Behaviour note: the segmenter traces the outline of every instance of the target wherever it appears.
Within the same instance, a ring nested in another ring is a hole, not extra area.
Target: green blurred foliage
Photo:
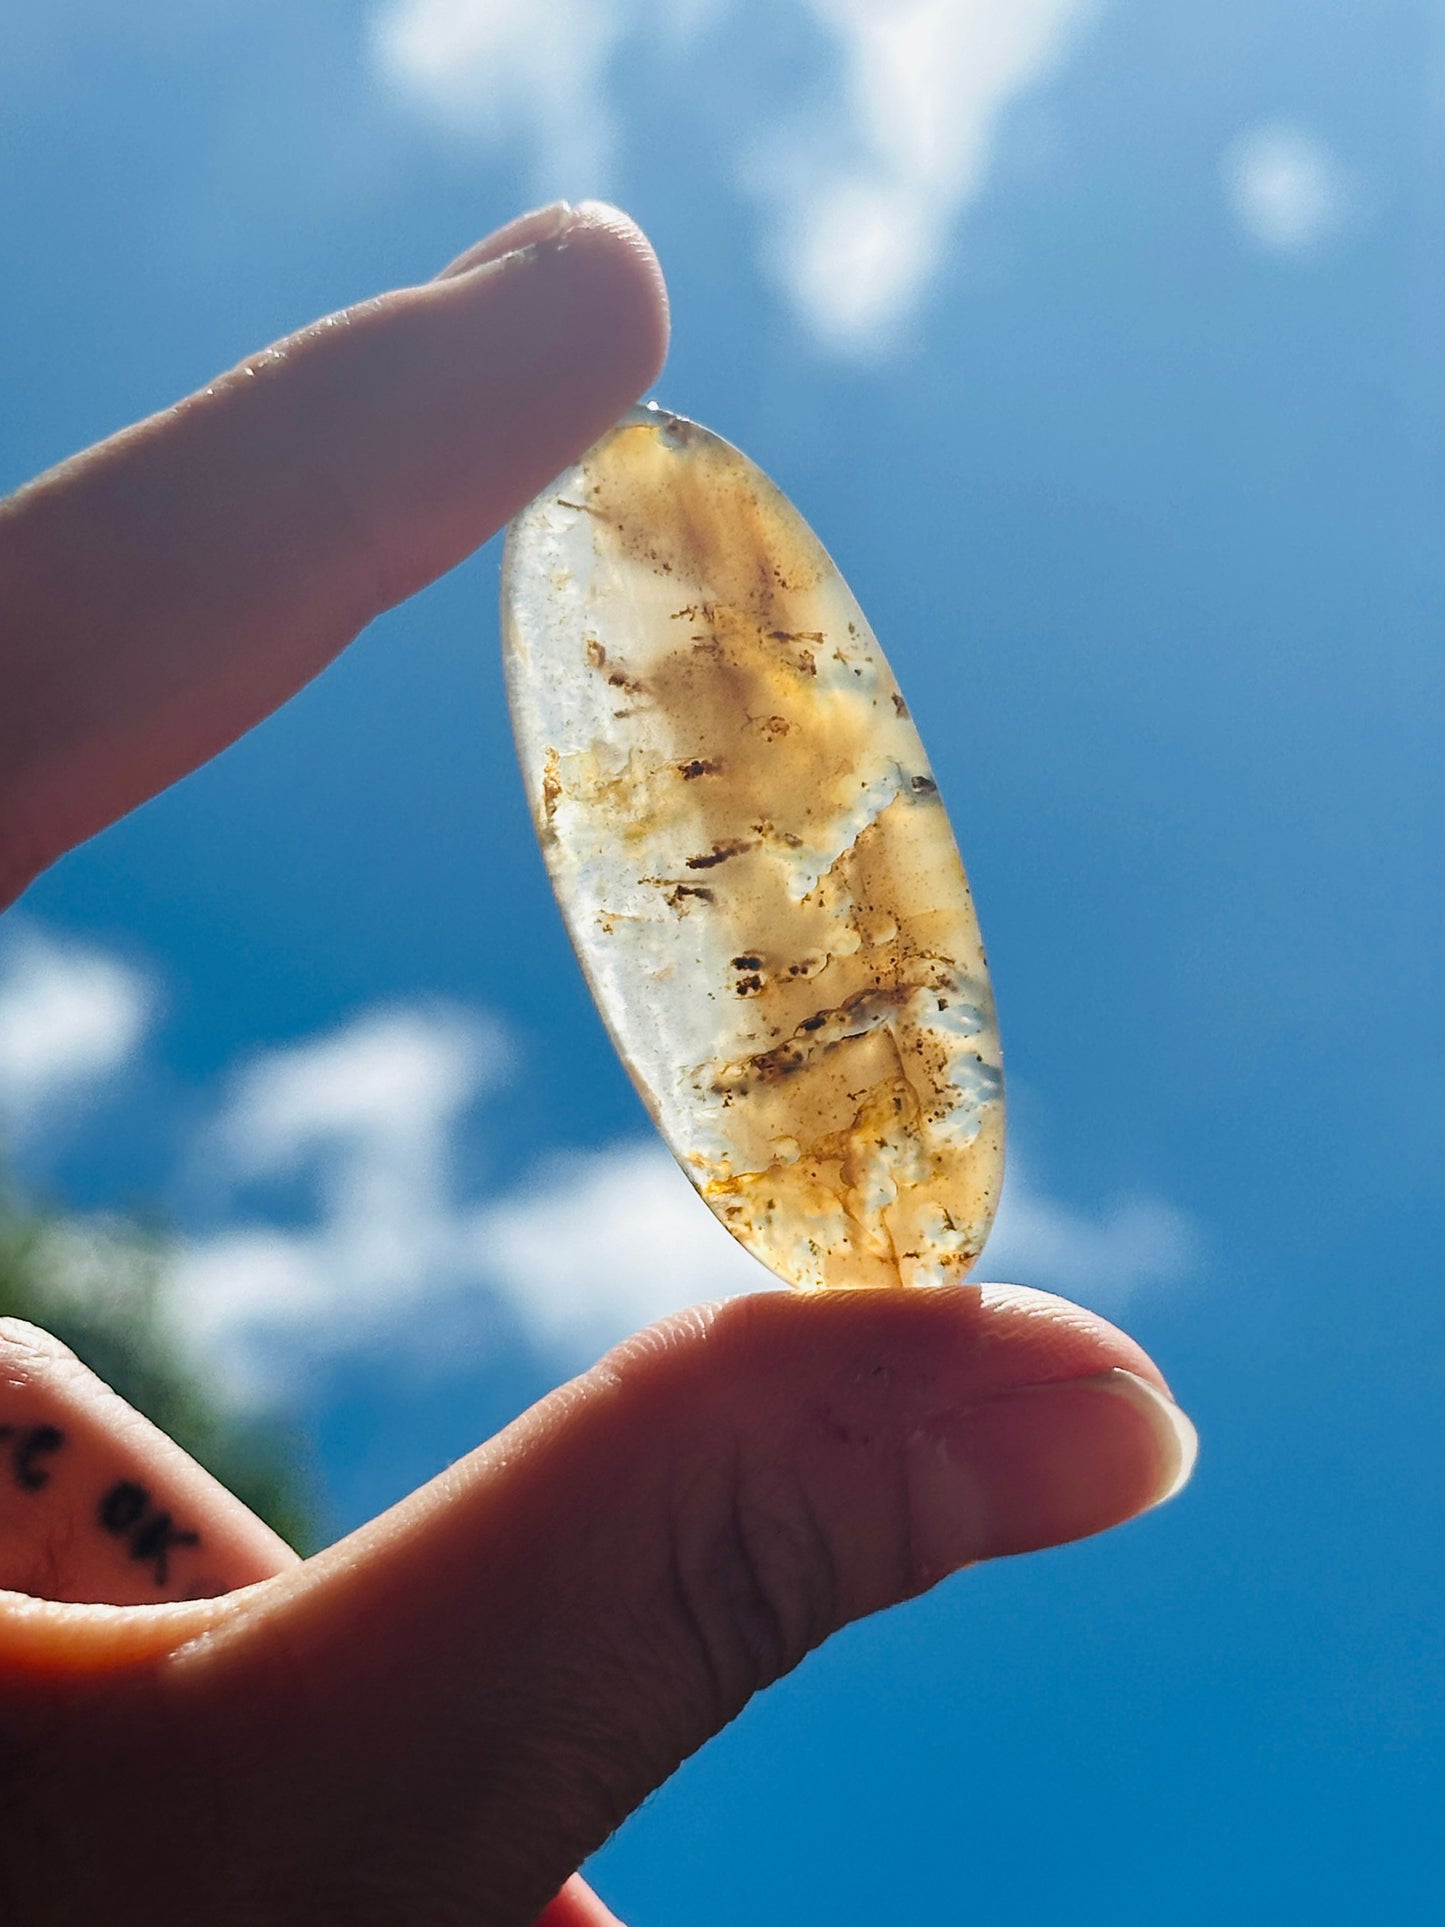
[[[167,1248],[163,1235],[137,1222],[116,1218],[78,1220],[36,1208],[0,1176],[0,1315],[23,1318],[57,1336],[121,1396],[152,1420],[304,1555],[317,1544],[316,1508],[301,1441],[281,1422],[234,1412],[189,1359],[167,1323],[165,1303]]]

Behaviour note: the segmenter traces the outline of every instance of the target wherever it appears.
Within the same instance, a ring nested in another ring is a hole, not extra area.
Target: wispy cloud
[[[419,1359],[431,1352],[434,1321],[452,1339],[470,1301],[478,1331],[497,1308],[560,1370],[576,1369],[627,1332],[685,1304],[767,1284],[768,1276],[715,1222],[660,1145],[626,1143],[552,1159],[514,1191],[470,1196],[457,1170],[460,1128],[483,1100],[498,1093],[513,1053],[496,1022],[451,1008],[403,1008],[365,1014],[339,1031],[256,1059],[235,1080],[209,1139],[208,1162],[227,1187],[225,1216],[210,1233],[190,1239],[176,1268],[174,1308],[179,1324],[197,1350],[224,1369],[238,1395],[254,1397],[323,1358],[380,1342]],[[289,1173],[310,1174],[313,1208],[300,1226],[245,1213],[250,1182]]]
[[[964,212],[986,185],[1000,118],[1013,101],[1051,75],[1069,50],[1094,0],[778,0],[778,11],[800,13],[810,28],[815,70],[790,89],[791,109],[758,106],[740,72],[716,122],[738,130],[729,162],[743,195],[758,209],[757,251],[780,291],[821,346],[852,357],[885,351],[924,302]],[[520,151],[541,194],[617,191],[627,121],[647,109],[618,85],[622,57],[638,42],[671,51],[680,86],[696,85],[713,98],[729,86],[729,65],[705,30],[755,32],[736,0],[523,0],[378,0],[368,31],[373,61],[385,81],[455,136]]]
[[[1358,187],[1353,175],[1318,138],[1298,127],[1276,122],[1249,130],[1227,149],[1222,162],[1223,181],[1231,209],[1246,237],[1265,251],[1288,257],[1306,255],[1343,232],[1358,209]]]
[[[1014,100],[1047,77],[1062,60],[1091,7],[1086,0],[802,0],[832,45],[839,72],[839,90],[793,120],[755,136],[742,163],[743,177],[768,217],[763,249],[772,273],[819,340],[838,351],[867,354],[887,347],[920,305],[946,254],[961,216],[986,184],[1000,119]]]
[[[993,1231],[979,1264],[977,1275],[1002,1282],[1020,1283],[1077,1299],[1110,1316],[1124,1310],[1142,1291],[1176,1287],[1198,1267],[1199,1237],[1192,1220],[1171,1203],[1145,1194],[1113,1197],[1091,1212],[1069,1205],[1035,1186],[1014,1157]]]
[[[459,1172],[458,1137],[466,1118],[501,1089],[512,1051],[494,1021],[453,1009],[397,1009],[364,1015],[337,1032],[258,1059],[240,1073],[216,1123],[211,1153],[234,1190],[224,1221],[189,1244],[178,1271],[177,1312],[193,1343],[227,1371],[239,1395],[256,1397],[323,1358],[381,1343],[422,1363],[440,1335],[454,1344],[459,1326],[480,1335],[500,1310],[557,1371],[577,1370],[621,1337],[673,1309],[771,1285],[771,1276],[720,1227],[659,1143],[629,1140],[546,1160],[514,1189],[475,1196]],[[1158,1199],[1124,1199],[1093,1213],[1073,1209],[1014,1176],[983,1268],[991,1275],[1048,1287],[1115,1311],[1145,1287],[1173,1283],[1192,1265],[1195,1239],[1183,1215]],[[248,1182],[287,1171],[309,1171],[315,1185],[312,1211],[300,1226],[236,1214]]]
[[[443,1346],[493,1342],[498,1325],[519,1333],[559,1374],[581,1368],[618,1339],[676,1308],[771,1286],[772,1277],[721,1228],[658,1140],[626,1140],[545,1158],[516,1186],[482,1184],[468,1150],[497,1122],[519,1054],[504,1025],[485,1013],[446,1002],[370,1008],[335,1030],[245,1058],[224,1081],[198,1153],[210,1187],[209,1220],[182,1241],[171,1273],[169,1310],[178,1331],[242,1401],[262,1402],[333,1358],[382,1346],[425,1371]],[[136,972],[108,953],[23,928],[0,950],[0,1100],[10,1121],[33,1122],[58,1103],[82,1101],[141,1053],[154,991]],[[1161,1199],[1123,1197],[1090,1212],[1069,1206],[1031,1183],[1015,1166],[982,1272],[1076,1296],[1114,1312],[1141,1290],[1174,1284],[1195,1264],[1196,1240],[1188,1219]],[[81,1296],[104,1271],[88,1247],[104,1226],[75,1223],[71,1288]]]
[[[577,196],[604,191],[610,185],[617,128],[610,68],[618,44],[633,24],[640,7],[617,0],[387,0],[372,15],[369,34],[371,55],[384,76],[461,139],[496,146],[516,140],[540,194]]]
[[[489,1017],[448,1004],[377,1007],[332,1033],[256,1057],[238,1070],[216,1133],[234,1175],[243,1178],[268,1175],[319,1148],[342,1149],[351,1163],[384,1165],[407,1178],[413,1189],[438,1190],[444,1183],[451,1129],[482,1092],[495,1087],[511,1068],[512,1048],[501,1026]]]
[[[368,1012],[336,1032],[259,1056],[239,1069],[206,1144],[207,1167],[223,1191],[224,1219],[211,1233],[190,1240],[179,1261],[175,1313],[194,1344],[228,1367],[233,1381],[262,1382],[271,1362],[369,1341],[413,1301],[451,1290],[472,1276],[455,1170],[457,1135],[467,1115],[506,1075],[512,1052],[499,1024],[453,1006],[402,1006]],[[313,1183],[313,1209],[299,1229],[246,1213],[246,1190],[256,1180],[305,1173]]]
[[[687,1305],[773,1287],[777,1282],[716,1220],[661,1144],[626,1141],[547,1163],[519,1191],[478,1212],[472,1226],[477,1267],[504,1296],[540,1350],[568,1368],[579,1368],[626,1334]]]
[[[0,950],[0,1117],[10,1138],[20,1139],[63,1116],[72,1106],[118,1076],[142,1046],[152,1006],[151,987],[140,973],[108,953],[46,935],[24,924],[8,934]]]

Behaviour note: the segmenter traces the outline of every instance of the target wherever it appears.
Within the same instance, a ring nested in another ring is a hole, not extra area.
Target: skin
[[[0,1865],[0,1918],[48,1923],[309,1923],[594,1927],[614,1919],[573,1871],[681,1760],[830,1633],[979,1560],[1030,1551],[1115,1526],[1177,1490],[1192,1466],[1193,1438],[1153,1363],[1120,1331],[1062,1301],[1010,1287],[765,1296],[688,1312],[636,1337],[371,1525],[307,1563],[44,1333],[0,1319]],[[522,217],[437,277],[314,324],[177,405],[50,472],[0,509],[0,900],[8,900],[62,853],[217,752],[315,675],[370,619],[460,560],[591,442],[656,376],[668,334],[664,284],[648,243],[616,210],[591,205]]]

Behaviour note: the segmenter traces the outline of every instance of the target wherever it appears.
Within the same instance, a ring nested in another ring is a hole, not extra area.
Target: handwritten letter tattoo
[[[150,1566],[158,1590],[170,1585],[172,1554],[201,1546],[200,1532],[178,1525],[170,1512],[155,1504],[147,1488],[131,1480],[119,1480],[103,1493],[94,1509],[94,1520],[102,1532],[124,1542],[131,1560]],[[51,1423],[26,1426],[0,1423],[0,1465],[7,1459],[12,1483],[23,1492],[36,1495],[52,1483],[54,1457],[66,1448],[67,1435]]]

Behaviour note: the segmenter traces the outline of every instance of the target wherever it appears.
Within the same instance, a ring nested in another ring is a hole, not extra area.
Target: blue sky
[[[1445,14],[1404,0],[897,0],[380,0],[324,6],[17,0],[0,24],[0,203],[9,296],[0,307],[0,485],[9,486],[326,309],[431,272],[508,213],[554,194],[608,193],[648,226],[672,285],[676,345],[658,394],[746,447],[814,520],[873,620],[919,718],[972,875],[996,977],[1013,1100],[1009,1198],[981,1272],[1063,1290],[1125,1322],[1153,1349],[1203,1435],[1196,1483],[1176,1505],[1102,1541],[965,1575],[907,1610],[851,1631],[692,1762],[599,1859],[594,1879],[629,1921],[1109,1920],[1419,1920],[1432,1910],[1445,1678],[1439,1621],[1442,1187],[1439,1124],[1445,439]],[[365,635],[342,663],[244,743],[58,866],[0,927],[0,1102],[20,1170],[82,1211],[157,1203],[185,1235],[175,1314],[241,1398],[283,1401],[312,1436],[338,1532],[395,1498],[653,1312],[754,1280],[658,1150],[581,987],[532,844],[500,699],[494,546]]]

